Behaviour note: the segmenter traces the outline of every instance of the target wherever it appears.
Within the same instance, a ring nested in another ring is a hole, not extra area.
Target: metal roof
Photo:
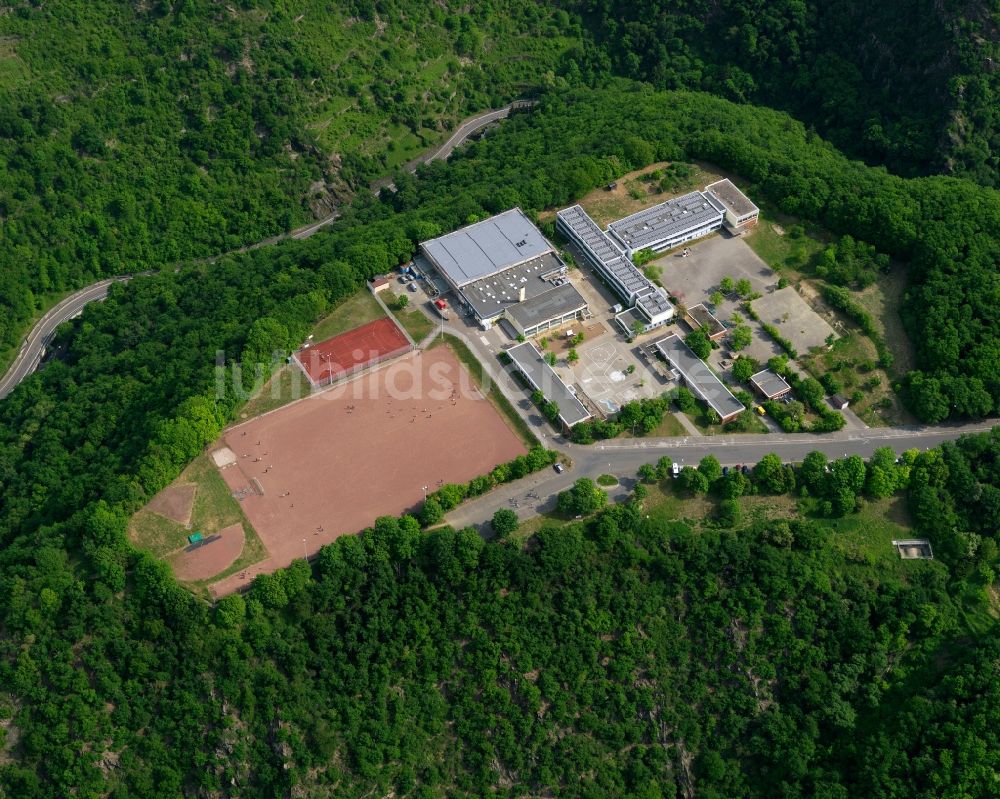
[[[469,282],[458,291],[481,319],[492,319],[504,311],[509,310],[519,302],[521,289],[524,289],[525,301],[553,289],[553,282],[542,277],[563,272],[566,267],[554,253],[548,252],[539,257],[476,281]]]
[[[657,348],[675,369],[679,371],[692,392],[706,402],[724,420],[741,412],[746,409],[702,360],[697,357],[678,335],[675,334],[655,342]]]
[[[632,297],[646,289],[652,290],[653,285],[635,266],[616,243],[604,231],[603,232],[579,204],[556,212],[558,219],[586,245],[591,255],[603,265],[603,270],[620,283],[621,288],[629,295],[624,297],[625,301],[632,302]]]
[[[557,212],[557,217],[582,240],[602,263],[607,263],[613,260],[624,256],[624,252],[592,219],[579,205],[575,205]]]
[[[473,281],[487,277],[551,251],[552,247],[537,228],[518,207],[420,244],[425,253],[456,287],[461,287]]]
[[[507,313],[523,330],[587,307],[587,302],[572,284],[567,282],[534,297],[509,308]]]
[[[529,340],[512,348],[506,352],[517,367],[525,376],[534,389],[542,392],[546,399],[556,403],[559,409],[560,418],[569,428],[591,417],[588,410],[543,358],[539,350]]]
[[[717,206],[710,197],[700,192],[695,191],[628,216],[609,225],[609,232],[632,251],[640,250],[684,235],[714,222],[722,222],[723,208]]]
[[[652,319],[666,312],[672,311],[673,307],[668,298],[665,291],[660,287],[656,287],[654,290],[638,298],[635,304]]]

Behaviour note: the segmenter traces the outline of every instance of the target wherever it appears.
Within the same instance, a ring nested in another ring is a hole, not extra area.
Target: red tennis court
[[[297,353],[295,359],[314,385],[324,385],[365,366],[406,352],[413,346],[392,319],[382,318],[316,344]]]

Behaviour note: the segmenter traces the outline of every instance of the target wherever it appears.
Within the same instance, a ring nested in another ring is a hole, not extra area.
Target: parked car
[[[722,470],[722,472],[723,476],[724,476],[728,475],[729,471],[729,467],[728,466],[724,466]]]
[[[407,284],[408,286],[409,291],[413,292],[417,292],[417,287],[414,282],[411,281],[411,282]]]
[[[565,466],[561,463],[556,462],[553,466],[554,469],[557,474],[562,474],[565,470]]]
[[[758,414],[762,416],[766,414],[766,411],[763,406],[759,405],[755,405],[755,410]]]
[[[748,465],[743,465],[742,468],[742,472],[744,475],[748,475],[750,471],[750,469]]]
[[[680,472],[680,467],[679,463],[675,462],[672,465],[672,477],[676,478]]]

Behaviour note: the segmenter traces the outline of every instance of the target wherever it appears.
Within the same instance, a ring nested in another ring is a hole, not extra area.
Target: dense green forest
[[[1000,435],[995,431],[890,463],[810,459],[795,471],[768,457],[744,482],[707,465],[686,471],[676,490],[703,498],[710,516],[685,522],[646,516],[640,485],[633,500],[528,539],[485,542],[471,530],[421,534],[414,519],[380,519],[371,530],[324,549],[312,569],[302,561],[211,609],[180,589],[164,565],[128,547],[126,521],[234,419],[246,397],[228,366],[267,367],[367,278],[407,260],[417,241],[517,204],[535,213],[656,160],[707,159],[743,177],[754,197],[846,236],[825,279],[852,288],[889,255],[905,263],[909,281],[904,320],[917,351],[917,366],[899,389],[922,420],[986,416],[999,408],[1000,194],[964,178],[904,178],[848,159],[819,135],[909,175],[947,169],[995,184],[994,73],[981,61],[994,39],[988,15],[928,6],[923,19],[886,7],[720,4],[566,2],[567,13],[524,0],[484,2],[109,2],[19,3],[0,17],[0,348],[17,340],[41,299],[98,277],[221,252],[276,233],[346,200],[372,177],[396,168],[465,114],[541,89],[539,106],[443,162],[394,178],[399,191],[380,200],[361,190],[338,224],[312,238],[136,279],[59,331],[60,354],[0,404],[0,797],[438,796],[531,795],[670,797],[984,797],[996,795],[999,643],[989,611],[1000,542]],[[839,522],[900,491],[918,534],[933,540],[937,561],[877,564],[841,545]],[[807,121],[697,93],[614,80],[611,73],[782,105]],[[795,509],[781,518],[743,511],[743,496],[778,494]],[[933,41],[935,19],[949,32]]]
[[[436,142],[466,114],[506,102],[543,83],[564,49],[570,19],[528,0],[477,3],[468,14],[461,3],[338,3],[322,0],[223,3],[204,0],[141,3],[92,0],[55,3],[19,3],[0,14],[0,308],[0,353],[21,340],[26,323],[46,298],[108,275],[137,272],[194,256],[213,255],[278,234],[338,207],[358,188]]]
[[[60,332],[64,353],[0,404],[0,673],[3,726],[0,790],[13,797],[358,795],[457,796],[555,791],[565,795],[704,796],[988,796],[996,766],[997,640],[983,608],[996,564],[1000,440],[995,433],[922,454],[910,465],[906,479],[864,476],[849,462],[826,478],[762,465],[740,492],[798,492],[807,513],[784,521],[728,511],[715,522],[648,521],[634,502],[608,509],[590,522],[541,533],[526,543],[485,543],[472,531],[419,534],[413,521],[380,520],[371,532],[324,550],[313,572],[302,562],[211,610],[180,589],[163,564],[131,550],[124,537],[128,517],[234,419],[244,397],[218,361],[268,364],[366,278],[410,257],[417,240],[516,203],[533,210],[564,203],[586,189],[657,158],[708,157],[747,174],[765,196],[891,253],[909,247],[917,290],[936,273],[912,219],[923,210],[934,246],[979,257],[980,231],[997,211],[994,194],[951,179],[904,181],[851,162],[784,115],[685,93],[657,94],[624,83],[611,91],[555,95],[450,161],[398,179],[399,191],[382,201],[362,195],[339,224],[312,238],[134,280]],[[844,553],[828,515],[845,514],[905,484],[918,533],[932,538],[940,559],[888,571]],[[924,362],[929,381],[972,382],[965,364]],[[973,340],[987,347],[991,307],[963,316]],[[974,202],[982,213],[947,237],[933,237]],[[935,287],[938,305],[950,297],[947,283]],[[979,290],[993,274],[980,264]]]
[[[586,32],[598,46],[582,46],[568,58],[567,75],[598,83],[608,70],[649,82],[660,88],[704,90],[737,101],[750,101],[789,111],[846,151],[905,175],[957,174],[991,186],[1000,186],[1000,6],[995,2],[906,3],[900,2],[861,3],[851,0],[827,2],[731,0],[712,3],[701,0],[576,0],[569,5],[581,12]]]
[[[793,212],[819,221],[913,263],[910,334],[921,350],[920,367],[932,377],[911,381],[912,405],[923,419],[987,413],[999,390],[986,365],[996,360],[991,343],[982,343],[995,302],[995,281],[978,279],[995,254],[977,230],[993,231],[994,194],[978,197],[967,184],[905,183],[868,171],[864,181],[896,196],[894,207],[835,206],[857,166],[843,166],[830,176],[814,158],[796,165],[816,130],[849,151],[908,175],[947,170],[993,185],[997,172],[995,79],[990,15],[964,6],[899,16],[895,5],[771,3],[764,14],[742,0],[718,4],[568,2],[558,11],[527,0],[500,0],[471,6],[406,2],[207,2],[125,4],[104,0],[95,3],[23,4],[0,18],[0,350],[10,354],[36,311],[61,293],[108,274],[131,273],[256,242],[341,205],[370,180],[403,164],[467,113],[550,88],[610,84],[581,134],[618,122],[620,131],[582,153],[621,155],[606,173],[671,152],[711,158],[751,179],[754,188]],[[617,99],[616,71],[663,87],[704,89],[739,101],[754,100],[789,109],[805,122],[772,154],[770,136],[756,136],[758,111],[721,106],[684,120],[685,108],[672,106],[661,124],[628,92],[628,109]],[[546,202],[573,199],[595,176],[577,169]],[[495,195],[539,210],[542,198],[507,186]],[[870,214],[898,214],[904,229],[874,228]],[[956,223],[975,241],[968,248],[955,242]],[[725,143],[708,139],[717,126],[727,134]],[[631,135],[654,147],[621,145]],[[941,234],[923,233],[924,219]],[[754,164],[742,158],[752,144]],[[730,141],[744,131],[748,142]]]

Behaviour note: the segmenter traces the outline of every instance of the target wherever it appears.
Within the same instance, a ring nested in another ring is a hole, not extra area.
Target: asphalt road
[[[132,276],[121,276],[103,280],[86,287],[66,298],[47,312],[31,330],[22,347],[8,371],[0,380],[0,399],[5,397],[26,377],[36,369],[52,336],[59,325],[80,313],[85,305],[91,302],[105,299],[112,283],[128,281]]]
[[[531,402],[526,391],[511,378],[508,369],[504,369],[474,323],[454,315],[443,326],[447,332],[461,339],[474,353],[487,372],[493,385],[499,387],[544,447],[558,450],[572,461],[572,466],[561,475],[548,468],[513,484],[503,485],[483,497],[465,503],[446,516],[446,522],[457,528],[472,526],[484,531],[495,510],[502,508],[514,509],[522,520],[554,507],[557,493],[568,488],[580,477],[595,478],[606,472],[621,479],[621,488],[611,492],[612,498],[624,495],[634,485],[638,468],[644,463],[654,463],[665,454],[682,465],[696,466],[704,455],[714,454],[724,466],[753,465],[768,453],[777,452],[785,462],[801,462],[810,451],[820,450],[832,459],[856,454],[868,458],[877,447],[890,446],[898,453],[914,448],[927,449],[966,433],[985,431],[1000,423],[1000,419],[935,426],[910,426],[891,428],[852,428],[824,434],[788,433],[747,434],[716,436],[691,435],[668,438],[622,438],[586,445],[573,444],[562,436],[554,436],[552,428]],[[418,305],[437,324],[425,303]]]
[[[35,371],[56,328],[79,313],[86,304],[106,298],[111,283],[130,280],[131,274],[96,282],[71,295],[50,310],[30,331],[18,355],[7,372],[0,379],[0,399],[4,398],[26,377]],[[513,108],[527,106],[526,101],[519,101],[503,108],[486,112],[465,120],[447,141],[437,149],[410,162],[405,169],[413,173],[420,164],[448,158],[452,152],[472,135],[487,125],[507,117]],[[272,245],[288,238],[297,240],[307,238],[340,217],[340,212],[335,212],[329,216],[280,235],[270,237],[254,244],[232,251],[237,253]],[[391,181],[371,185],[375,195],[385,186],[392,186]]]
[[[605,473],[615,475],[622,481],[621,489],[612,493],[614,498],[627,492],[634,485],[636,473],[642,464],[655,462],[664,455],[683,465],[696,466],[702,457],[713,453],[724,466],[753,465],[768,453],[777,452],[785,462],[799,462],[811,451],[820,450],[833,459],[855,454],[868,458],[877,447],[890,446],[898,453],[914,448],[927,449],[966,433],[985,431],[1000,423],[1000,418],[974,423],[928,427],[878,428],[862,430],[843,430],[823,435],[801,434],[756,434],[733,436],[682,437],[665,439],[619,439],[582,447],[559,438],[550,445],[572,459],[572,466],[560,475],[549,468],[514,484],[504,485],[482,497],[465,503],[447,516],[445,521],[457,528],[468,526],[484,529],[495,511],[501,508],[511,508],[522,520],[555,507],[556,495],[568,488],[580,477],[594,478]]]

